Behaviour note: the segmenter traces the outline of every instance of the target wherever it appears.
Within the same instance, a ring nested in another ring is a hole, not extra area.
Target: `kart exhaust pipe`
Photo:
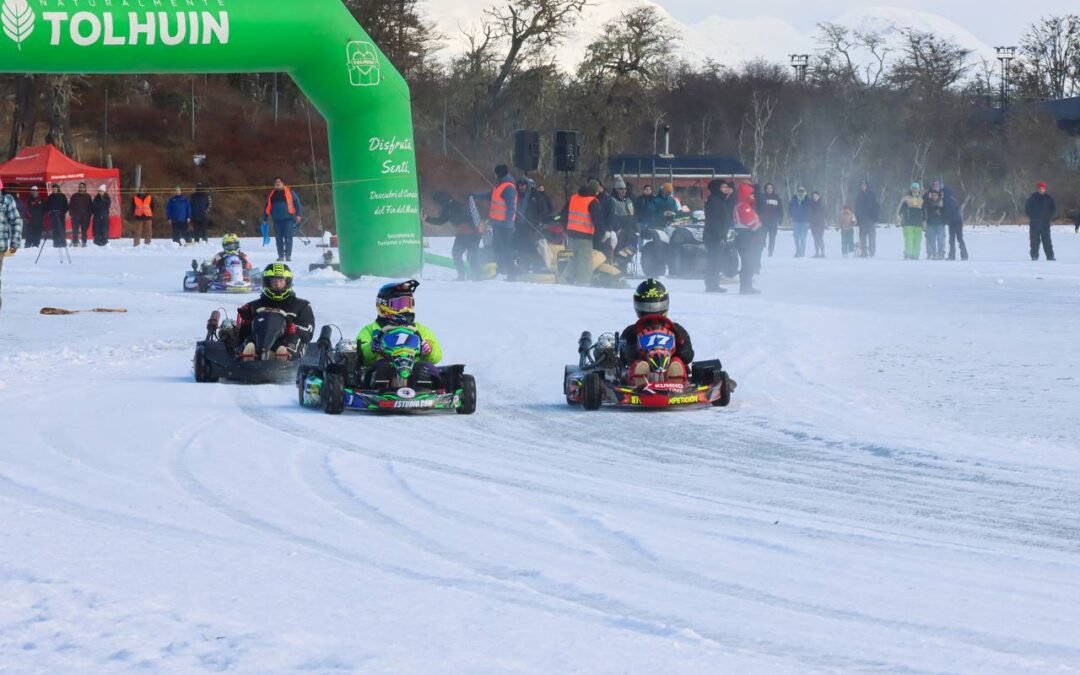
[[[214,310],[211,314],[209,319],[207,323],[207,328],[208,332],[212,333],[216,331],[219,325],[220,318],[221,316],[219,310]]]
[[[579,340],[579,354],[584,354],[591,348],[592,344],[592,337],[590,331],[584,331],[581,336]]]

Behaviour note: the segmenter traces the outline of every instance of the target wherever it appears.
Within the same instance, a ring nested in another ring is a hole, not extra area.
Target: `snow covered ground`
[[[834,232],[829,260],[794,259],[788,232],[760,278],[761,296],[704,295],[699,281],[671,281],[673,317],[690,329],[699,357],[719,356],[740,385],[731,408],[679,414],[587,413],[564,405],[559,382],[581,330],[611,331],[631,322],[630,292],[495,282],[459,285],[432,268],[418,291],[420,318],[437,332],[451,361],[466,363],[479,380],[480,410],[472,417],[333,417],[298,407],[293,387],[194,383],[189,359],[211,309],[236,306],[238,298],[181,293],[180,280],[193,252],[162,244],[136,251],[126,243],[73,251],[74,265],[22,252],[4,263],[0,347],[0,673],[198,672],[499,673],[1055,673],[1080,671],[1080,355],[1080,236],[1057,231],[1058,263],[1028,262],[1026,229],[971,229],[971,262],[902,262],[897,230],[883,230],[877,260],[840,260]],[[319,318],[352,334],[372,316],[376,281],[300,272],[297,286]],[[127,307],[128,314],[38,315],[40,307]],[[314,248],[298,247],[297,268],[317,258]],[[250,241],[256,262],[268,262],[271,252]]]

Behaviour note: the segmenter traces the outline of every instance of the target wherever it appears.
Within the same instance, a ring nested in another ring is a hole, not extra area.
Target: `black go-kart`
[[[431,369],[418,367],[421,361],[421,338],[414,328],[406,326],[393,327],[375,336],[374,352],[381,356],[379,364],[362,364],[362,344],[344,340],[333,346],[331,326],[324,326],[316,345],[317,363],[313,365],[305,362],[298,371],[296,380],[300,405],[319,408],[330,414],[341,414],[345,409],[378,412],[454,412],[465,415],[475,413],[477,397],[475,378],[464,372],[465,365],[451,365],[439,367],[436,375]]]
[[[255,358],[243,361],[239,356],[239,346],[235,323],[228,319],[221,321],[221,313],[217,310],[213,311],[207,323],[207,334],[204,340],[197,342],[193,361],[195,381],[214,383],[221,379],[254,384],[277,383],[288,383],[295,378],[302,351],[296,360],[283,361],[276,358],[276,342],[287,332],[287,320],[283,313],[265,309],[256,313],[252,326],[251,339],[255,346]]]
[[[604,333],[594,342],[590,333],[584,331],[579,340],[579,364],[566,366],[564,370],[564,392],[568,405],[581,405],[586,410],[596,410],[605,405],[633,409],[688,409],[712,406],[727,407],[736,384],[722,368],[720,360],[697,361],[690,365],[687,377],[675,380],[667,375],[675,347],[675,336],[672,326],[666,319],[657,326],[655,317],[646,317],[651,326],[639,321],[638,337],[640,350],[651,369],[643,381],[629,382],[626,366],[619,360],[620,344],[619,333]]]

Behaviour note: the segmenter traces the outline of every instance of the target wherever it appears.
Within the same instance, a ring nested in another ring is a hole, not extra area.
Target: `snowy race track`
[[[162,244],[138,251],[126,243],[74,251],[74,266],[22,252],[4,263],[0,342],[0,673],[194,672],[517,673],[805,673],[817,672],[1010,673],[1080,672],[1080,355],[1080,238],[1061,230],[1057,263],[1027,262],[1025,229],[972,230],[972,262],[903,262],[896,230],[883,231],[879,260],[793,260],[788,232],[760,280],[763,296],[704,295],[699,281],[672,281],[672,315],[690,330],[700,359],[718,355],[741,385],[730,408],[682,414],[585,413],[564,404],[559,382],[581,330],[610,331],[631,322],[630,292],[494,282],[461,285],[430,269],[417,294],[421,319],[438,333],[450,362],[464,362],[478,378],[481,408],[473,417],[333,417],[298,407],[292,386],[197,385],[191,377],[191,353],[212,308],[237,306],[236,297],[183,295],[179,281],[193,252]],[[352,334],[372,316],[375,281],[301,272],[297,284],[320,320]],[[39,316],[40,307],[127,307],[128,315]],[[299,247],[297,269],[318,257],[315,249]],[[253,247],[257,264],[269,261],[270,251]]]

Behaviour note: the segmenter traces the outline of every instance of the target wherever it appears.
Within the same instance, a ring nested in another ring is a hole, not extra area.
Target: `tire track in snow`
[[[512,581],[528,586],[532,591],[608,615],[608,621],[619,627],[653,635],[693,637],[720,647],[798,660],[802,665],[820,667],[822,663],[841,668],[880,668],[882,663],[849,659],[832,661],[830,656],[799,645],[791,645],[755,640],[753,645],[734,637],[696,626],[682,618],[655,613],[601,593],[583,591],[572,584],[547,579],[516,575]],[[811,604],[720,581],[683,568],[662,568],[662,574],[656,574],[654,561],[646,564],[634,562],[636,569],[671,582],[726,597],[793,611],[823,619],[876,626],[890,631],[901,630],[927,640],[947,636],[958,642],[1000,653],[1021,655],[1040,654],[1056,657],[1080,656],[1080,649],[1073,650],[1057,645],[1016,640],[1006,649],[1000,639],[975,631],[953,629],[944,626],[894,620],[854,611]],[[238,404],[245,413],[277,430],[331,449],[358,454],[385,462],[398,462],[441,473],[572,500],[581,497],[589,504],[599,503],[595,495],[557,490],[537,483],[487,475],[450,465],[414,457],[400,457],[384,451],[372,450],[267,414],[246,391],[238,394]],[[426,538],[413,530],[409,537],[423,537],[422,548],[444,558],[451,550]],[[488,565],[478,570],[461,553],[453,553],[457,562],[483,574],[506,574],[505,569],[493,569]],[[401,532],[400,522],[383,520],[391,532]],[[364,502],[362,520],[370,518],[373,506]],[[350,491],[346,494],[360,499]]]

